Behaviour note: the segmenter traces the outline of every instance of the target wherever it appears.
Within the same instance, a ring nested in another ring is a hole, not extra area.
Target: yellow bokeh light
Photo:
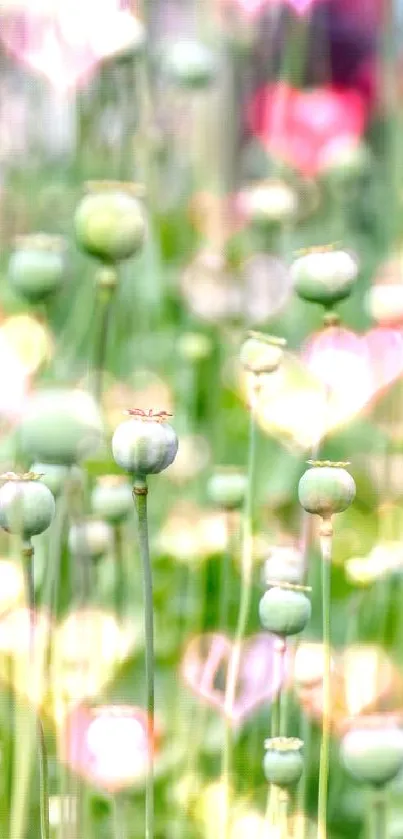
[[[0,326],[0,336],[15,354],[27,374],[32,375],[51,357],[54,349],[54,343],[48,328],[35,318],[29,315],[22,314],[10,317]]]

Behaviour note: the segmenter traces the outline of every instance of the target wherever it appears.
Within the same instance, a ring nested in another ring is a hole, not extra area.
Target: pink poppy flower
[[[285,82],[265,85],[256,92],[247,110],[247,119],[252,132],[272,155],[280,158],[306,175],[313,175],[317,174],[328,149],[337,140],[354,140],[358,142],[364,130],[366,121],[366,110],[362,96],[355,89],[340,89],[330,86],[301,90],[292,87]]]
[[[285,4],[292,8],[297,15],[303,15],[308,13],[319,0],[222,0],[226,3],[236,7],[246,19],[251,20],[257,18],[268,6],[281,6]]]
[[[148,719],[146,713],[141,709],[134,706],[118,705],[109,705],[91,708],[84,704],[75,708],[64,721],[59,732],[58,743],[59,757],[72,770],[92,783],[112,793],[133,786],[144,778],[147,771],[150,745]]]

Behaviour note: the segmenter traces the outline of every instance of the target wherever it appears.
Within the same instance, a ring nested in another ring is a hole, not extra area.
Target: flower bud
[[[354,778],[363,783],[379,786],[389,783],[400,771],[403,767],[403,731],[395,725],[389,723],[381,718],[375,718],[373,722],[368,718],[368,726],[364,720],[357,720],[355,726],[345,734],[341,743],[341,759],[346,769]]]
[[[290,546],[274,546],[270,554],[264,565],[263,574],[263,581],[264,585],[269,585],[275,582],[297,585],[302,582],[303,570],[303,557],[301,553],[297,548]]]
[[[69,471],[68,467],[59,464],[39,462],[37,461],[31,465],[30,470],[32,472],[41,475],[41,482],[47,486],[55,498],[60,494],[65,483],[69,475]]]
[[[295,586],[275,586],[266,591],[259,603],[259,617],[264,628],[268,631],[284,637],[291,636],[299,633],[304,629],[311,617],[311,604],[303,589]]]
[[[88,520],[71,525],[68,536],[68,546],[71,554],[96,561],[105,555],[110,551],[113,541],[113,531],[109,524],[101,520],[86,519]]]
[[[6,481],[0,488],[0,526],[9,532],[20,534],[26,540],[45,531],[51,524],[55,511],[55,500],[50,490],[39,480],[39,476],[29,473],[22,475],[17,475],[13,473],[8,473],[1,478]]]
[[[13,290],[27,301],[32,303],[44,301],[61,286],[65,276],[65,250],[63,240],[58,237],[54,237],[43,234],[37,234],[18,239],[8,267],[8,279]]]
[[[91,508],[96,515],[114,524],[118,524],[128,516],[132,509],[133,504],[132,493],[132,488],[129,482],[124,477],[116,475],[106,475],[99,478],[91,494]]]
[[[101,415],[97,406],[91,395],[87,392],[73,389],[55,389],[42,390],[33,395],[28,403],[19,428],[19,440],[23,452],[31,457],[45,462],[70,466],[94,453],[100,445],[103,435],[103,427]]]
[[[128,420],[120,424],[115,431],[112,441],[113,456],[117,464],[131,474],[141,476],[158,473],[164,470],[174,461],[178,448],[178,441],[175,431],[165,420],[166,413],[155,414],[151,411],[147,414],[142,412],[133,416]]]
[[[174,84],[185,89],[198,90],[208,87],[214,79],[217,69],[216,59],[210,48],[200,42],[188,39],[184,39],[170,44],[165,53],[164,60],[164,70],[166,75]]]
[[[230,510],[237,509],[241,507],[244,501],[248,481],[246,475],[240,470],[233,467],[219,467],[216,472],[212,475],[208,483],[207,490],[209,498],[213,504],[223,509]]]
[[[354,479],[344,467],[345,464],[333,463],[329,461],[317,461],[304,473],[299,482],[298,493],[300,504],[307,512],[327,518],[334,514],[342,512],[347,509],[355,498],[356,490]]]
[[[239,195],[239,202],[240,208],[251,223],[261,227],[270,227],[287,223],[293,219],[297,211],[297,198],[295,192],[284,181],[268,180],[259,182],[244,190]]]
[[[303,757],[301,753],[303,742],[297,738],[277,737],[265,741],[265,745],[266,751],[263,762],[263,767],[265,776],[268,782],[280,787],[287,788],[296,784],[299,780],[302,774],[303,768]]]
[[[243,344],[241,348],[240,357],[241,364],[246,370],[255,374],[261,374],[274,372],[279,366],[282,360],[284,351],[284,347],[286,343],[284,339],[266,335],[258,332],[249,332],[248,337]]]
[[[291,266],[291,275],[297,295],[305,300],[329,306],[349,296],[357,278],[358,272],[358,265],[355,259],[348,253],[342,250],[318,249],[298,257]]]
[[[107,263],[115,263],[130,258],[139,251],[143,244],[145,238],[146,228],[143,208],[130,184],[107,182],[101,182],[94,187],[94,191],[90,192],[82,198],[77,208],[74,221],[76,238],[79,245],[85,252]]]

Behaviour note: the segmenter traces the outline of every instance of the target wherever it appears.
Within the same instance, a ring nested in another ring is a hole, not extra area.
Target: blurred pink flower
[[[224,2],[230,3],[238,8],[245,17],[250,20],[260,15],[264,9],[270,6],[278,6],[287,5],[291,7],[297,15],[303,15],[310,11],[310,10],[319,0],[224,0]]]
[[[149,751],[148,719],[146,713],[138,707],[127,705],[109,705],[92,708],[82,705],[75,708],[64,721],[58,733],[59,757],[68,765],[71,770],[111,793],[127,788],[144,778],[147,770]]]
[[[277,156],[306,175],[315,175],[319,170],[328,146],[341,139],[358,141],[364,131],[366,119],[366,110],[362,96],[354,89],[337,89],[331,86],[326,86],[303,90],[296,89],[284,82],[261,86],[254,95],[247,109],[247,119],[252,132],[261,142],[270,154]]]
[[[45,76],[56,89],[65,92],[75,88],[79,82],[85,82],[94,71],[99,61],[106,57],[129,47],[143,37],[141,24],[136,20],[128,9],[122,8],[120,0],[105,0],[101,3],[91,0],[61,0],[54,4],[39,3],[32,0],[26,0],[18,5],[17,9],[2,13],[0,35],[6,49],[22,63]]]
[[[265,702],[270,702],[275,698],[285,679],[286,665],[283,654],[279,650],[277,637],[268,633],[261,633],[244,640],[242,647],[239,672],[233,705],[229,716],[233,725],[239,725],[260,705]],[[189,643],[185,651],[181,667],[181,672],[185,682],[195,694],[207,703],[224,713],[227,672],[233,649],[233,642],[223,634],[212,633],[194,637]]]

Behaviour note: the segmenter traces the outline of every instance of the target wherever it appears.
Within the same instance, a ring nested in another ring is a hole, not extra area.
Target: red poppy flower
[[[252,132],[262,143],[269,153],[281,158],[307,175],[315,175],[319,170],[331,147],[342,140],[359,140],[365,128],[366,111],[363,99],[356,90],[350,89],[343,90],[328,86],[306,90],[298,90],[282,82],[261,87],[255,94],[248,109],[247,118]]]

